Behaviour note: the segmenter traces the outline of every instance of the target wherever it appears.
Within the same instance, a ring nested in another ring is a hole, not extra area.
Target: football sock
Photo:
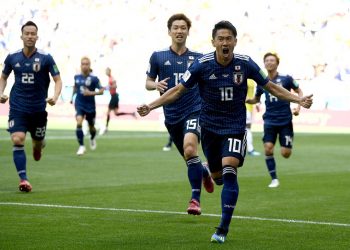
[[[78,141],[79,145],[82,146],[84,145],[84,134],[81,126],[77,126],[76,130],[76,134]]]
[[[210,174],[209,169],[206,167],[202,165],[203,169],[202,174],[203,178],[207,178]]]
[[[90,129],[90,133],[91,137],[90,137],[92,141],[94,139],[96,135],[96,131],[95,127],[94,127]]]
[[[27,180],[26,169],[26,157],[23,145],[14,145],[13,148],[13,158],[18,174],[21,180],[22,179]]]
[[[252,152],[254,150],[253,143],[253,138],[252,133],[250,128],[246,128],[247,133],[246,131],[247,146],[247,150],[248,152]]]
[[[190,158],[186,161],[188,168],[188,175],[189,181],[191,185],[192,189],[192,195],[191,199],[195,199],[198,201],[200,201],[200,197],[202,181],[202,173],[203,169],[202,165],[198,156]]]
[[[265,159],[267,167],[270,175],[272,179],[277,179],[276,166],[275,160],[273,155],[269,155],[268,157],[267,155]]]
[[[223,187],[221,195],[222,209],[222,214],[221,221],[219,227],[227,231],[228,231],[229,226],[238,197],[239,191],[239,187],[238,185],[236,169],[233,167],[229,165],[225,165],[223,168]]]
[[[106,127],[108,127],[110,119],[110,114],[108,114],[107,117],[106,123]]]

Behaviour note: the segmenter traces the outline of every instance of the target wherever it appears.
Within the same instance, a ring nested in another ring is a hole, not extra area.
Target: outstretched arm
[[[300,105],[305,108],[310,108],[313,102],[313,98],[312,100],[313,95],[312,94],[307,96],[297,96],[289,92],[289,91],[278,85],[273,83],[274,82],[269,81],[263,88],[269,92],[273,95],[280,99],[299,104]]]
[[[300,104],[298,104],[297,107],[293,108],[292,113],[293,111],[293,115],[298,116],[300,112]],[[301,88],[296,88],[298,89],[293,89],[294,92],[297,93],[300,98],[304,97],[303,96],[303,90],[302,92]]]
[[[157,108],[173,102],[179,98],[187,89],[182,85],[184,84],[179,84],[167,91],[161,96],[154,101],[149,104],[144,104],[137,107],[137,112],[138,112],[140,116],[145,116],[150,113],[150,111]]]

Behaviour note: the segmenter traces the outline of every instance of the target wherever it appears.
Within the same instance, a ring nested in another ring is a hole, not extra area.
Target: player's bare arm
[[[84,89],[84,96],[89,96],[102,95],[104,91],[104,88],[101,88],[97,91],[91,91],[87,89]]]
[[[144,104],[137,107],[137,112],[138,112],[140,116],[145,116],[150,113],[150,111],[157,108],[168,104],[173,102],[179,98],[187,89],[181,84],[179,84],[172,88],[164,94],[154,101],[149,104]]]
[[[62,88],[62,81],[60,77],[60,75],[57,75],[53,77],[53,79],[55,83],[54,93],[53,97],[50,97],[46,99],[46,102],[50,105],[52,106],[55,105],[60,95]]]
[[[7,84],[7,80],[8,76],[3,74],[1,74],[0,83],[0,103],[6,103],[7,99],[8,101],[8,96],[6,95],[4,95],[4,91],[6,87]]]
[[[292,113],[293,111],[293,115],[298,116],[300,112],[300,104],[298,104],[297,107],[293,108]],[[297,94],[301,99],[303,96],[303,90],[302,92],[301,88],[296,88],[298,89],[294,89],[293,92],[297,93]]]
[[[313,95],[304,96],[300,97],[295,95],[291,93],[287,90],[270,81],[264,86],[265,91],[266,90],[273,95],[282,100],[285,100],[291,102],[296,103],[304,107],[305,108],[310,108],[313,102],[313,98],[312,100]]]
[[[164,93],[167,90],[168,86],[167,81],[171,78],[169,77],[168,77],[158,82],[155,81],[155,79],[148,77],[147,76],[146,83],[146,89],[149,90],[156,90],[160,92],[160,93]]]

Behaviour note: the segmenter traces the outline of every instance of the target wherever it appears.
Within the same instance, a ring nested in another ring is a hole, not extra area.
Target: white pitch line
[[[42,207],[57,208],[76,209],[89,210],[112,211],[124,212],[147,213],[163,214],[182,215],[187,215],[187,212],[166,211],[154,210],[130,209],[116,208],[104,208],[98,207],[78,206],[65,205],[45,204],[37,204],[27,203],[5,202],[0,202],[0,205],[7,206],[23,206]],[[319,225],[335,226],[346,227],[350,227],[350,224],[343,223],[327,222],[308,221],[302,220],[279,219],[275,218],[264,218],[260,217],[242,216],[233,216],[234,218],[239,219],[249,220],[264,221],[268,221],[288,223],[310,224]],[[213,217],[221,217],[221,215],[215,214],[206,214],[204,213],[200,216]]]

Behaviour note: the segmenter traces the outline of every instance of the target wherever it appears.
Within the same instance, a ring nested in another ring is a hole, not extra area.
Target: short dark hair
[[[23,34],[23,31],[24,27],[28,26],[32,26],[36,27],[37,31],[38,29],[38,28],[36,24],[32,21],[28,21],[21,27],[21,31]]]
[[[278,65],[279,65],[280,59],[278,55],[275,53],[269,52],[265,54],[263,58],[264,59],[264,63],[266,58],[266,57],[271,56],[275,57]]]
[[[191,21],[185,14],[181,13],[178,13],[173,15],[168,19],[167,26],[169,31],[170,30],[173,22],[177,20],[184,20],[186,23],[189,31],[191,27]]]
[[[222,21],[221,21],[216,24],[215,25],[212,31],[212,38],[214,39],[218,30],[221,29],[226,29],[230,30],[235,38],[237,37],[237,31],[235,27],[231,22],[224,20]]]

